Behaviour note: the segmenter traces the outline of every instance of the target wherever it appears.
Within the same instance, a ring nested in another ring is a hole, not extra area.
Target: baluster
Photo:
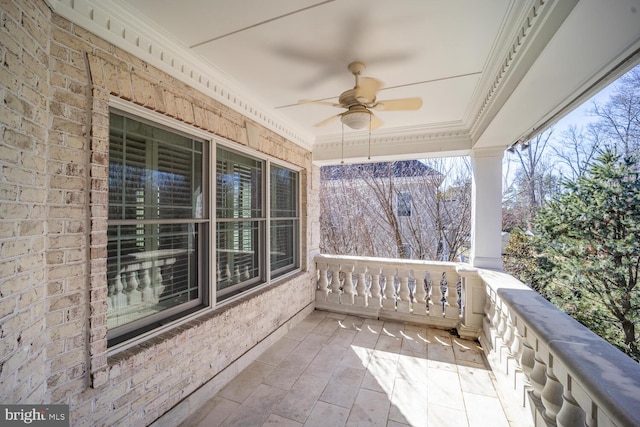
[[[437,273],[432,274],[430,273],[431,281],[429,301],[429,316],[434,317],[443,317],[444,315],[442,304],[443,295],[442,292],[441,283],[438,283],[434,277]]]
[[[389,310],[395,311],[396,305],[395,277],[396,268],[384,267],[382,270],[382,274],[385,278],[384,296],[383,298],[382,305],[384,309]]]
[[[519,362],[522,370],[525,375],[526,382],[530,385],[530,377],[532,373],[533,369],[535,365],[535,351],[532,345],[529,341],[526,336],[525,337],[522,343],[522,350]]]
[[[126,287],[126,279],[124,271],[116,273],[114,288],[113,303],[114,308],[117,309],[127,306],[127,298],[124,293],[125,285]],[[123,283],[124,278],[125,282]]]
[[[414,297],[413,314],[423,315],[427,315],[426,302],[426,298],[427,296],[425,287],[427,283],[425,273],[424,271],[414,271],[415,285]]]
[[[141,302],[141,294],[138,288],[139,288],[138,269],[139,271],[140,264],[131,264],[128,268],[128,278],[127,282],[128,286],[125,291],[128,299],[128,303],[131,305]]]
[[[154,298],[154,294],[153,290],[151,286],[151,274],[152,262],[147,261],[142,263],[142,268],[141,291],[142,301],[147,302],[151,301],[152,302]]]
[[[115,276],[114,276],[110,279],[108,279],[108,283],[107,304],[107,312],[111,311],[114,307],[113,302],[113,298],[115,290],[115,283],[117,275]]]
[[[366,279],[365,275],[368,267],[361,265],[355,267],[354,271],[355,271],[357,280],[356,285],[355,305],[360,306],[366,307],[368,301],[366,285]]]
[[[370,297],[368,302],[369,306],[377,309],[381,307],[382,303],[381,288],[380,281],[380,277],[381,269],[378,267],[369,267],[369,271],[371,276]]]
[[[410,271],[407,269],[398,269],[397,273],[399,280],[399,287],[397,303],[397,312],[410,313],[411,311],[411,304],[409,284],[409,279]]]
[[[331,273],[331,279],[330,286],[331,292],[327,296],[327,302],[338,304],[340,303],[340,264],[330,264],[329,269]]]
[[[317,268],[319,272],[319,278],[317,283],[316,298],[319,302],[326,302],[329,291],[328,287],[328,279],[327,275],[328,269],[328,263],[318,263]]]
[[[340,303],[347,305],[353,305],[354,303],[353,277],[354,266],[352,265],[342,265],[342,271],[345,276],[343,287],[343,291],[340,297]]]
[[[163,260],[156,260],[153,262],[152,273],[152,285],[154,293],[154,302],[158,302],[161,295],[164,289],[163,278],[161,268],[165,261]]]
[[[514,337],[513,332],[513,323],[510,311],[507,306],[507,311],[504,315],[505,323],[505,329],[503,337],[503,345],[505,346],[506,350],[509,355],[514,355],[511,351],[511,345]]]
[[[547,375],[546,377],[547,368],[538,351],[536,351],[534,358],[534,365],[529,379],[533,388],[532,394],[535,399],[539,402],[541,399],[541,395],[543,390],[546,383]]]
[[[227,263],[225,266],[225,277],[224,275],[225,280],[227,280],[231,281],[231,272],[230,265]]]
[[[517,317],[514,319],[513,334],[513,339],[509,347],[510,352],[516,362],[516,366],[521,369],[520,363],[521,355],[522,335],[520,331],[519,324]]]
[[[487,328],[487,332],[493,328],[492,320],[495,313],[495,299],[493,298],[493,294],[491,290],[487,288],[487,293],[485,299],[485,304],[484,309],[485,317],[483,321],[484,324]],[[486,336],[489,336],[488,332]]]
[[[547,368],[546,379],[545,385],[541,393],[541,400],[544,406],[543,418],[547,421],[548,424],[555,424],[557,415],[563,404],[563,387],[562,385],[555,376],[553,372],[553,356],[550,355],[549,360],[549,364]]]
[[[491,321],[491,326],[492,324],[491,330],[492,334],[491,337],[491,341],[494,348],[498,347],[500,343],[498,341],[501,337],[501,333],[500,328],[503,326],[501,325],[502,319],[502,313],[501,302],[498,297],[496,293],[495,300],[495,305],[493,317]]]
[[[243,280],[249,280],[251,277],[250,270],[248,265],[245,265],[243,276]]]
[[[572,378],[569,376],[567,386],[562,396],[563,400],[562,406],[556,417],[556,422],[558,427],[564,427],[583,426],[587,425],[586,415],[585,411],[581,408],[573,397],[571,392],[572,382]]]
[[[447,289],[446,293],[445,312],[445,318],[456,319],[460,317],[460,308],[458,302],[458,285],[460,282],[460,277],[454,272],[446,272],[445,275],[444,281],[446,284]]]
[[[240,266],[236,264],[234,268],[233,279],[233,283],[240,283],[242,279],[241,280]]]

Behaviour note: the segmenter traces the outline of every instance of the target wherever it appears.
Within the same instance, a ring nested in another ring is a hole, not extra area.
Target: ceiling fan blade
[[[412,98],[406,98],[390,100],[385,100],[377,102],[372,108],[379,111],[387,111],[410,110],[418,110],[423,104],[422,99],[418,97]]]
[[[314,125],[315,127],[319,127],[324,126],[330,123],[335,120],[343,114],[339,114],[330,117]]]
[[[311,104],[324,105],[336,107],[341,107],[341,105],[339,104],[326,101],[314,100],[303,99],[298,101],[297,105]]]
[[[371,123],[370,125],[372,130],[374,130],[378,128],[382,125],[382,122],[377,116],[372,113],[371,114]]]
[[[355,97],[361,102],[366,103],[374,102],[373,101],[376,97],[377,91],[384,85],[381,81],[377,79],[369,77],[364,77],[359,79],[358,87],[356,87],[356,93]]]

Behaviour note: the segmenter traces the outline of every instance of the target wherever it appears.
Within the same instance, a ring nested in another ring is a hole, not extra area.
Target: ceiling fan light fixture
[[[370,122],[371,112],[365,109],[359,109],[355,111],[348,111],[341,115],[341,120],[343,124],[351,128],[356,130],[363,129],[369,126]]]

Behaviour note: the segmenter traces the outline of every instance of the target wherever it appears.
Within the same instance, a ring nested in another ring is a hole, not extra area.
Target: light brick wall
[[[107,296],[106,267],[108,180],[108,112],[110,96],[115,96],[241,144],[248,145],[246,118],[51,12],[42,0],[2,0],[0,95],[4,101],[0,106],[2,140],[0,146],[0,397],[2,403],[70,403],[72,425],[148,425],[267,336],[314,300],[315,271],[308,261],[318,249],[318,168],[312,167],[310,153],[259,125],[259,141],[251,144],[258,151],[301,167],[303,248],[302,272],[284,283],[273,284],[235,302],[109,358],[106,337]]]
[[[0,355],[0,402],[29,401],[45,400],[47,384],[47,359],[49,351],[45,329],[49,317],[47,295],[60,284],[58,280],[47,282],[46,262],[49,257],[47,251],[48,183],[50,178],[47,172],[50,92],[48,69],[50,62],[48,55],[50,32],[49,26],[50,12],[42,3],[15,4],[4,0],[0,9],[2,27],[0,31],[0,98],[0,220]],[[51,322],[58,320],[52,317]]]

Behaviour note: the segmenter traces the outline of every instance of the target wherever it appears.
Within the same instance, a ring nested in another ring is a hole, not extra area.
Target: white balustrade
[[[514,390],[513,399],[522,409],[522,416],[533,418],[531,424],[553,426],[615,426],[640,425],[640,365],[560,311],[529,288],[505,273],[490,270],[476,269],[464,264],[343,256],[318,255],[315,260],[319,272],[315,307],[326,310],[456,329],[461,336],[479,339],[498,382]],[[110,302],[115,306],[123,303],[123,296],[134,288],[144,293],[148,285],[144,272],[138,272],[136,278],[123,274],[116,279],[109,290]],[[335,294],[338,299],[323,298]],[[355,273],[355,290],[352,278]]]
[[[456,273],[457,264],[453,263],[342,256],[318,255],[315,259],[318,272],[318,281],[316,295],[316,307],[323,309],[378,318],[386,318],[450,328],[459,327],[461,319],[460,297],[461,293],[461,277]],[[428,294],[426,285],[429,281],[433,283]],[[471,334],[477,334],[477,327]]]
[[[135,253],[122,258],[119,270],[108,274],[108,285],[107,303],[108,311],[108,319],[114,319],[119,316],[151,309],[158,305],[165,285],[162,273],[162,268],[169,268],[176,263],[177,257],[186,254],[187,250],[176,250],[168,249]]]
[[[523,407],[523,416],[533,416],[532,425],[561,426],[593,426],[600,425],[615,426],[640,425],[640,414],[636,409],[640,403],[640,365],[553,306],[538,294],[507,274],[488,270],[480,270],[479,274],[486,287],[485,316],[480,341],[498,381],[506,387],[513,387],[515,400]],[[502,355],[506,352],[512,360],[516,369],[504,370]]]

